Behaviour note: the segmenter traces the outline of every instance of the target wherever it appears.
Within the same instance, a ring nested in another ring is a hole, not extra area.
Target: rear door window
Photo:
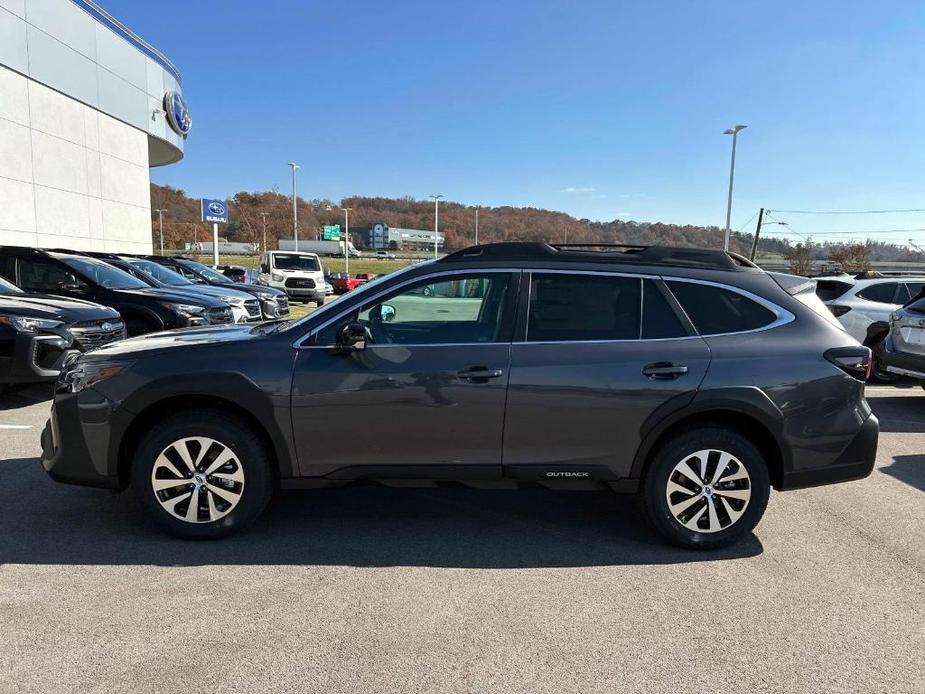
[[[527,338],[531,342],[593,341],[605,340],[635,340],[640,338],[641,280],[637,278],[591,274],[537,273],[532,276]]]
[[[896,303],[896,296],[899,284],[897,282],[885,282],[872,285],[863,289],[857,293],[857,296],[870,301],[881,303]]]
[[[718,286],[678,281],[668,281],[667,285],[701,335],[712,335],[742,332],[763,328],[775,321],[777,317],[774,312],[742,294]]]

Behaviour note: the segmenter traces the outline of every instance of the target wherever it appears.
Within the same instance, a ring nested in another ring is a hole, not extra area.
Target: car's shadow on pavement
[[[9,411],[51,400],[54,392],[52,384],[38,384],[20,385],[0,387],[0,411]]]
[[[618,497],[607,491],[555,491],[539,488],[516,490],[479,490],[458,486],[427,488],[390,488],[372,484],[359,484],[337,489],[281,492],[254,527],[239,535],[218,542],[187,542],[167,537],[148,523],[129,492],[121,494],[56,484],[47,477],[35,458],[0,461],[0,563],[41,564],[196,566],[203,565],[294,565],[413,566],[468,568],[519,568],[665,564],[724,560],[754,556],[763,552],[761,543],[752,533],[732,548],[711,552],[686,551],[663,544],[642,520],[630,497]]]
[[[906,455],[894,456],[892,464],[880,468],[881,472],[891,476],[907,484],[920,490],[925,491],[925,454],[915,454],[911,455]]]
[[[878,417],[881,433],[925,433],[925,392],[921,397],[893,396],[876,397],[868,400],[874,413]]]

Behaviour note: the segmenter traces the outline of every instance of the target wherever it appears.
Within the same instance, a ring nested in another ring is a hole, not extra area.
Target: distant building
[[[434,240],[436,234],[438,248],[444,245],[444,235],[441,231],[438,235],[432,230],[426,230],[399,228],[392,228],[383,223],[376,223],[370,225],[351,227],[351,234],[354,244],[362,248],[381,250],[381,249],[402,250],[426,250],[434,248]]]

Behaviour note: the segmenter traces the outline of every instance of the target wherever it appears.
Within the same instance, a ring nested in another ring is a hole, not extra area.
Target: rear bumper
[[[884,344],[884,348],[881,354],[881,359],[884,366],[888,372],[920,379],[925,379],[925,355],[920,355],[896,351],[891,337],[888,337]]]
[[[861,479],[870,475],[875,464],[879,433],[879,423],[875,415],[871,413],[858,432],[838,458],[830,464],[816,468],[785,472],[779,490],[783,491]]]

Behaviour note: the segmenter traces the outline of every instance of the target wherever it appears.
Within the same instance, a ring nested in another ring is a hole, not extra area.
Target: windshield
[[[275,269],[288,270],[315,271],[321,270],[319,259],[313,255],[291,254],[273,254],[273,261]]]
[[[374,291],[387,279],[391,279],[405,274],[413,269],[436,262],[431,260],[424,263],[412,264],[390,273],[379,275],[374,279],[361,285],[355,290],[344,296],[349,296],[352,304],[354,298],[364,296]],[[275,329],[297,330],[302,324],[310,318],[314,319],[322,315],[330,317],[334,315],[343,308],[343,297],[324,305],[310,314],[295,321],[285,321],[274,325]]]
[[[227,284],[233,284],[235,283],[223,274],[203,264],[193,261],[183,261],[182,264],[206,278],[211,282]]]
[[[22,290],[6,280],[0,277],[0,295],[16,294],[23,293]]]
[[[193,284],[183,276],[156,262],[145,260],[134,260],[129,261],[132,266],[145,274],[166,285],[173,286],[189,286]]]
[[[96,285],[111,289],[148,289],[149,285],[127,273],[104,262],[90,258],[74,257],[60,257],[61,261],[90,280]]]

